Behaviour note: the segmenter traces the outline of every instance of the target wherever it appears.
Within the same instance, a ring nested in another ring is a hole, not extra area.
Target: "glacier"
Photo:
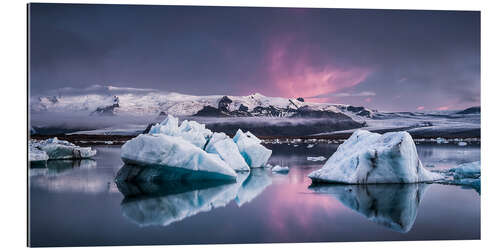
[[[216,154],[211,154],[204,151],[200,148],[182,138],[163,134],[142,134],[124,143],[121,149],[121,158],[127,164],[143,166],[155,166],[164,170],[162,177],[166,180],[186,179],[187,180],[236,180],[236,172]]]
[[[325,182],[354,184],[389,183],[414,183],[435,181],[444,178],[441,174],[428,171],[423,166],[419,159],[415,144],[409,133],[405,132],[391,132],[383,134],[374,133],[364,130],[356,130],[344,143],[339,146],[337,150],[328,160],[322,168],[313,172],[308,175],[314,182]]]
[[[96,150],[92,150],[92,147],[79,147],[74,144],[64,140],[60,140],[56,137],[44,140],[29,140],[29,158],[30,162],[41,162],[49,160],[70,159],[83,159],[90,158],[96,155]]]
[[[245,160],[248,165],[252,168],[256,168],[263,167],[267,162],[271,156],[272,152],[260,143],[263,142],[250,132],[248,131],[244,133],[240,130],[238,130],[233,138],[234,141],[237,145],[239,151]]]

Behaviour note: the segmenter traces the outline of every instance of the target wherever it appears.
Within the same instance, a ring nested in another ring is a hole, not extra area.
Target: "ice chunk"
[[[45,140],[37,141],[30,141],[30,152],[32,151],[31,148],[33,148],[33,152],[39,152],[36,150],[44,151],[50,160],[61,159],[82,159],[94,157],[96,153],[96,150],[92,150],[91,147],[79,147],[74,144],[64,140],[60,140],[56,137]],[[39,155],[37,156],[44,157]]]
[[[458,179],[467,178],[479,178],[481,173],[480,166],[480,161],[475,161],[477,162],[473,162],[461,164],[455,168],[450,169],[449,171],[453,174],[454,178]]]
[[[307,160],[310,161],[324,161],[327,159],[323,156],[319,156],[317,157],[307,157]]]
[[[275,165],[272,169],[272,172],[279,173],[287,173],[289,172],[289,168],[285,166],[276,165],[276,167]]]
[[[159,124],[152,126],[148,134],[164,134],[166,135],[180,137],[189,142],[200,148],[204,148],[213,131],[206,129],[204,124],[200,124],[194,121],[183,121],[179,127],[178,122],[179,122],[178,118],[169,115],[166,119]]]
[[[162,134],[154,134],[150,135],[142,134],[124,143],[122,147],[121,152],[121,157],[124,162],[128,164],[144,166],[156,166],[163,170],[162,178],[174,180],[180,179],[195,180],[236,180],[236,174],[234,170],[217,155],[208,153],[204,151],[200,148],[181,138]]]
[[[467,146],[467,142],[461,141],[456,144],[459,146]]]
[[[314,144],[309,144],[305,147],[307,148],[310,149],[308,148],[313,148],[314,146]]]
[[[45,165],[49,157],[46,152],[39,149],[31,145],[31,143],[30,142],[29,149],[29,160],[30,164],[35,165]]]
[[[436,139],[436,143],[441,144],[447,144],[448,142],[449,141],[444,138],[439,137],[437,138]]]
[[[262,167],[266,164],[272,153],[272,151],[268,149],[264,146],[260,144],[262,141],[249,132],[244,133],[239,129],[233,139],[236,143],[239,151],[247,163],[251,168],[255,168]]]
[[[322,168],[311,173],[309,176],[313,181],[320,182],[327,182],[357,184],[366,183],[411,183],[426,182],[441,179],[442,175],[435,173],[429,171],[423,167],[418,157],[416,147],[409,133],[405,132],[393,132],[382,134],[374,133],[364,130],[356,130],[351,137],[338,147],[337,151],[331,156]]]
[[[237,146],[232,139],[228,137],[223,133],[214,133],[207,145],[206,152],[215,154],[219,155],[222,160],[227,163],[230,167],[236,171],[249,171],[250,169],[245,160],[240,153]]]
[[[369,220],[386,227],[399,232],[409,232],[415,221],[419,204],[429,184],[379,184],[377,185],[328,185],[312,186],[309,188],[318,193],[324,193],[332,196],[341,202],[345,206],[359,213],[364,216]]]
[[[445,176],[445,178],[438,181],[440,183],[459,185],[466,187],[471,187],[480,193],[481,180],[480,161],[475,161],[477,162],[473,162],[461,164],[456,167],[447,170],[441,171]]]

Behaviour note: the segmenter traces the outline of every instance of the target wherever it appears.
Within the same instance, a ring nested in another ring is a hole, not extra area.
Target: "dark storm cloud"
[[[43,93],[48,90],[69,87],[82,89],[95,84],[154,89],[200,95],[221,93],[237,95],[258,92],[266,95],[315,97],[311,101],[343,102],[386,110],[414,110],[422,106],[426,109],[457,109],[480,104],[480,12],[433,11],[316,9],[257,8],[96,5],[95,5],[33,4],[31,8],[31,94]],[[358,93],[376,93],[376,95],[363,95]]]

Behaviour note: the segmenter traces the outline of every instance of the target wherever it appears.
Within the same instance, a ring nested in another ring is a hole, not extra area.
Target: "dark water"
[[[274,150],[270,163],[290,166],[290,172],[286,175],[271,173],[269,169],[254,170],[251,174],[239,176],[240,182],[232,184],[198,187],[164,187],[156,185],[116,185],[113,180],[123,163],[119,157],[120,148],[115,146],[97,147],[98,153],[94,160],[75,162],[68,161],[50,162],[48,168],[30,168],[30,216],[29,221],[31,246],[128,245],[151,244],[249,243],[351,241],[480,239],[480,195],[478,191],[457,186],[436,184],[352,186],[312,186],[307,174],[320,167],[322,163],[307,161],[306,156],[330,156],[337,147],[332,144],[319,144],[309,150],[303,144],[296,148],[291,145],[266,145]],[[451,144],[443,145],[417,145],[422,162],[434,168],[447,168],[463,162],[477,161],[480,157],[479,146],[459,147]]]

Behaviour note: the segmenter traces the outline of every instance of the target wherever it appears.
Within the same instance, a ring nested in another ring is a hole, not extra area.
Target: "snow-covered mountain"
[[[232,96],[220,95],[198,96],[169,92],[152,91],[148,92],[140,92],[134,91],[126,92],[117,87],[107,86],[102,93],[85,93],[79,94],[74,92],[70,95],[64,95],[42,96],[31,99],[30,107],[32,112],[71,112],[106,115],[163,115],[170,114],[176,116],[228,117],[281,117],[338,118],[339,114],[346,115],[354,119],[361,117],[372,117],[376,111],[362,107],[340,104],[304,102],[302,98],[292,98],[268,97],[257,93],[246,96]]]

